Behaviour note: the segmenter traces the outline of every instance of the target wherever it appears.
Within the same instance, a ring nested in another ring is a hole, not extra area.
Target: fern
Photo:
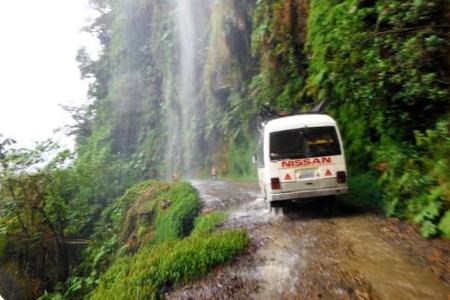
[[[443,236],[450,238],[450,209],[447,210],[447,211],[440,221],[438,227]]]
[[[428,220],[423,223],[420,230],[421,234],[425,237],[428,238],[436,235],[438,231],[437,230],[437,226],[432,222]]]

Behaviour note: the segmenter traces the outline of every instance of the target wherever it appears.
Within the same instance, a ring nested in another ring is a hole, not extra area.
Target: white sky
[[[59,138],[53,134],[53,130],[71,122],[70,115],[61,108],[58,104],[79,105],[86,102],[87,83],[80,80],[80,74],[75,59],[77,50],[85,44],[93,50],[96,46],[95,39],[79,31],[85,25],[89,12],[87,5],[87,0],[13,0],[11,1],[2,1],[0,5],[0,132],[3,136],[0,141],[5,138],[14,138],[21,147],[32,147],[35,141],[41,141],[50,137]]]

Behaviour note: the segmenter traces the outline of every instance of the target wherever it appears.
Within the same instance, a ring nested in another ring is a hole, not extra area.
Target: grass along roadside
[[[135,255],[119,259],[100,279],[100,284],[92,295],[91,299],[158,299],[166,289],[176,284],[187,283],[204,275],[215,266],[231,260],[239,252],[247,247],[249,240],[246,230],[240,229],[233,229],[207,233],[199,231],[199,233],[178,241],[171,241],[159,246],[144,248]]]

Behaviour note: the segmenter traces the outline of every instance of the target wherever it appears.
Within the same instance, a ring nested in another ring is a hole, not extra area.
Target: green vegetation
[[[144,249],[132,257],[126,257],[117,261],[100,279],[100,284],[90,298],[95,299],[153,299],[161,297],[164,290],[175,284],[187,283],[202,276],[213,267],[230,260],[239,251],[245,248],[248,242],[247,234],[242,230],[229,230],[203,236],[198,235],[192,236],[177,242],[170,242],[157,247]]]
[[[404,149],[391,154],[390,166],[383,174],[380,180],[386,199],[386,211],[388,215],[406,217],[421,225],[421,233],[427,237],[438,235],[438,229],[447,236],[450,229],[446,223],[444,214],[448,211],[448,204],[450,193],[449,185],[450,167],[449,154],[450,156],[449,121],[439,121],[435,130],[428,130],[424,133],[415,130],[416,144],[412,146],[404,145]],[[401,199],[408,199],[407,202]]]
[[[163,200],[170,201],[170,209],[165,210],[160,207],[155,221],[156,233],[156,242],[161,243],[170,240],[178,239],[189,234],[193,227],[193,222],[199,211],[200,203],[195,190],[188,183],[178,183],[174,186],[179,188],[173,188],[165,194]],[[181,199],[184,201],[176,201],[171,199]]]
[[[192,236],[210,233],[226,218],[226,214],[224,212],[220,211],[214,211],[212,213],[198,217],[195,221],[195,224],[194,229],[191,234]]]
[[[252,47],[253,55],[259,59],[260,72],[252,78],[251,88],[255,90],[255,99],[259,105],[267,103],[271,103],[279,109],[291,111],[298,111],[303,105],[304,92],[308,58],[303,50],[306,38],[306,24],[308,12],[308,1],[276,0],[263,0],[258,2],[253,17],[254,28],[252,34]]]
[[[40,277],[46,282],[53,283],[66,279],[70,272],[71,265],[75,262],[74,258],[76,251],[70,242],[74,239],[76,234],[73,224],[77,223],[80,216],[86,213],[79,207],[75,196],[77,191],[77,178],[73,168],[64,167],[71,155],[66,151],[60,152],[50,162],[44,163],[51,152],[57,151],[57,145],[49,141],[38,144],[34,150],[14,150],[7,148],[13,143],[7,139],[0,144],[0,242],[2,249],[0,256],[0,262],[17,264],[18,268],[17,272],[23,275],[24,280]],[[32,281],[31,291],[39,286],[40,281]],[[80,221],[76,229],[83,229],[86,223]]]

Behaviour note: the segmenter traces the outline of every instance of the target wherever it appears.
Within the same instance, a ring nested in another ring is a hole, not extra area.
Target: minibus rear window
[[[336,128],[332,126],[327,126],[323,127],[305,127],[291,130],[272,132],[270,135],[270,160],[291,159],[326,156],[341,155],[341,149],[336,132]]]

